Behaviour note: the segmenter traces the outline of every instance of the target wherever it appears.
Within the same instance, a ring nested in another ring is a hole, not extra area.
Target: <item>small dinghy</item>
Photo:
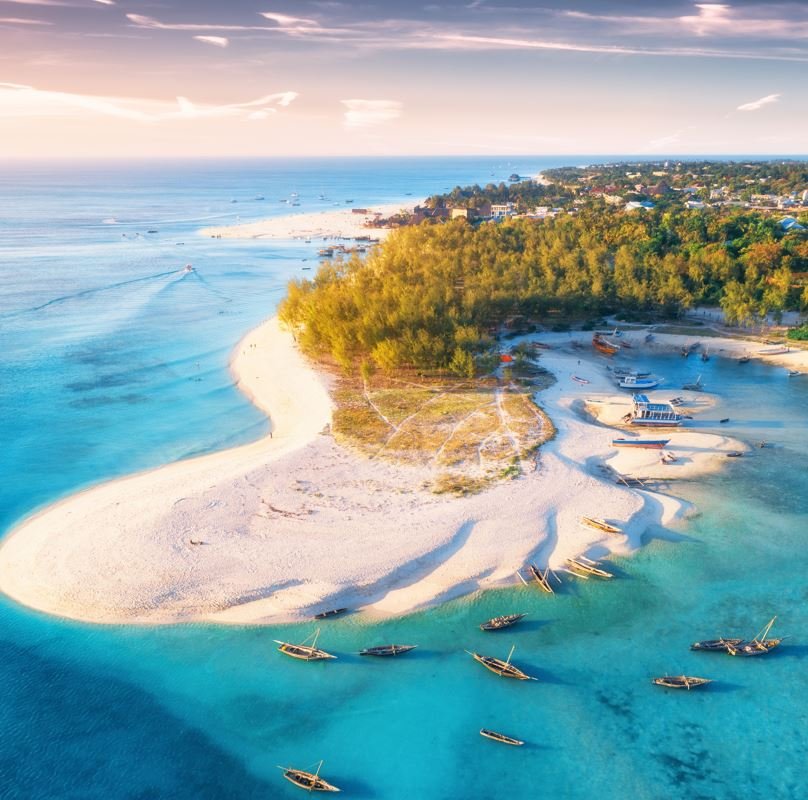
[[[731,458],[736,458],[741,457],[745,454],[741,451],[730,451],[726,453],[726,457]]]
[[[329,783],[318,775],[323,763],[321,760],[316,773],[312,773],[305,771],[292,768],[277,767],[283,771],[283,777],[298,787],[308,791],[341,792],[339,788]]]
[[[682,675],[680,676],[666,676],[652,679],[652,682],[656,685],[668,688],[683,689],[689,690],[695,688],[711,683],[712,679]]]
[[[501,743],[514,746],[520,746],[524,745],[524,741],[516,739],[507,735],[486,729],[483,728],[479,731],[482,736]]]
[[[404,645],[393,644],[389,645],[377,646],[364,649],[359,652],[359,656],[372,656],[383,657],[396,656],[410,651],[416,648],[418,645]]]
[[[475,652],[465,651],[470,655],[487,669],[502,677],[513,678],[519,680],[538,680],[528,675],[509,662],[516,646],[513,646],[506,661],[494,657],[482,655]]]
[[[519,613],[517,614],[503,615],[491,619],[479,626],[482,631],[493,631],[505,629],[517,623],[527,615],[524,613]]]

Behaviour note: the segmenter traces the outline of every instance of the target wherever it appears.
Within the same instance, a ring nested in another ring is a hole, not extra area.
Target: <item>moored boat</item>
[[[701,379],[701,375],[699,375],[695,382],[683,384],[683,389],[690,391],[700,392],[704,391],[704,386]]]
[[[390,644],[392,645],[377,646],[364,649],[359,652],[359,656],[372,656],[383,657],[396,656],[411,651],[417,647],[417,645],[406,645]]]
[[[487,669],[502,677],[513,678],[519,680],[538,680],[528,675],[510,663],[515,646],[512,647],[507,660],[505,661],[494,657],[482,655],[478,653],[467,651],[477,662],[481,664]]]
[[[315,774],[302,770],[284,767],[277,767],[283,771],[283,777],[298,787],[310,791],[341,792],[339,788],[328,782],[319,776],[319,772],[322,767],[323,762],[321,761]]]
[[[504,615],[495,617],[480,625],[480,629],[484,631],[493,631],[505,629],[517,623],[527,615],[524,613],[519,613],[517,614]]]
[[[688,690],[711,683],[711,679],[692,676],[680,675],[682,676],[665,676],[652,679],[652,682],[656,685],[668,688],[686,689]]]
[[[311,645],[306,644],[311,637],[300,644],[294,644],[285,642],[278,640],[273,640],[281,646],[278,649],[281,653],[300,660],[311,661],[329,659],[335,659],[335,656],[317,648],[316,643],[320,633],[319,629],[313,635],[313,641]]]
[[[770,621],[751,641],[742,641],[737,644],[727,646],[727,653],[732,656],[745,657],[750,657],[764,655],[770,652],[780,645],[783,640],[782,638],[774,638],[768,639],[767,637],[776,619],[776,615]]]
[[[670,439],[637,439],[617,438],[612,440],[612,445],[616,447],[629,447],[649,449],[663,449],[669,443]]]
[[[572,380],[578,383],[583,385],[591,383],[590,382],[590,381],[584,378],[582,378],[576,375],[572,375]]]
[[[524,745],[524,741],[513,738],[504,734],[483,728],[479,731],[482,736],[501,743],[514,746],[520,746]]]
[[[694,642],[689,649],[695,651],[722,652],[727,652],[728,646],[736,646],[742,642],[741,638],[732,639],[722,638],[714,640],[706,640]]]
[[[651,376],[643,377],[632,375],[627,375],[622,377],[618,381],[618,386],[621,388],[635,390],[647,390],[655,388],[661,383],[661,379],[655,378]]]
[[[619,534],[623,532],[620,528],[609,523],[602,519],[589,517],[584,516],[580,518],[581,523],[590,527],[612,534]]]

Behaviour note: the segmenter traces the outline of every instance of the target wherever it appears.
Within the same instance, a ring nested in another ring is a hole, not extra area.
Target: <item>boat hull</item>
[[[636,440],[630,439],[614,439],[611,444],[617,447],[627,447],[647,449],[662,449],[669,443],[670,439],[640,439]]]

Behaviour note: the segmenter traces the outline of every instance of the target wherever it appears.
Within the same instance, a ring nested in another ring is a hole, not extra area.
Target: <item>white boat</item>
[[[642,377],[634,375],[626,375],[619,379],[618,384],[621,388],[635,390],[646,390],[656,388],[663,381],[652,376]]]

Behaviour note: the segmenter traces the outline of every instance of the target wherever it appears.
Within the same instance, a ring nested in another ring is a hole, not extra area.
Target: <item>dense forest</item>
[[[560,318],[593,319],[608,312],[627,311],[673,315],[695,304],[720,304],[731,321],[744,323],[767,313],[808,306],[808,240],[803,233],[784,234],[774,218],[745,210],[663,210],[635,213],[602,206],[541,221],[524,218],[473,226],[460,219],[440,225],[423,224],[399,229],[369,255],[323,265],[313,280],[293,281],[279,311],[283,320],[293,326],[305,351],[332,358],[344,367],[443,369],[464,375],[473,373],[476,356],[491,347],[491,336],[512,317],[551,325]]]

